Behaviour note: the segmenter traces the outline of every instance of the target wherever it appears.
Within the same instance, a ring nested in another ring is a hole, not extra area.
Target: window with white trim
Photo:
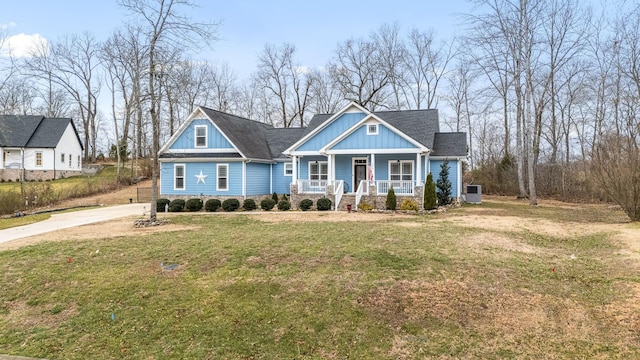
[[[43,153],[41,152],[36,152],[35,155],[35,164],[37,167],[41,167],[43,166],[42,161],[42,157]]]
[[[394,181],[413,181],[413,160],[406,161],[396,160],[394,161],[389,161],[389,180]]]
[[[377,135],[378,133],[378,124],[368,124],[367,127],[367,135]]]
[[[175,164],[174,167],[174,190],[185,190],[185,165],[183,164]]]
[[[65,162],[65,155],[66,154],[62,153],[61,154],[60,162],[63,163]]]
[[[217,177],[216,190],[219,191],[228,191],[228,168],[229,168],[228,164],[217,164]]]
[[[287,176],[292,176],[293,174],[293,164],[291,163],[284,163],[284,175]]]
[[[68,157],[69,162],[69,166],[71,169],[72,165],[72,156],[70,153]]]
[[[81,168],[81,157],[79,154],[77,157],[77,167],[80,168]]]
[[[309,180],[328,180],[328,163],[325,161],[314,161],[309,163]]]
[[[205,125],[199,125],[195,126],[195,147],[198,148],[203,148],[207,146],[207,126]]]

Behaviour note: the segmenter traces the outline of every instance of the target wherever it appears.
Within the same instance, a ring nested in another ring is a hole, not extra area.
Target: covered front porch
[[[294,204],[305,198],[316,200],[322,197],[328,197],[332,202],[335,210],[345,209],[348,204],[355,210],[363,200],[375,207],[383,209],[388,191],[392,186],[399,201],[407,196],[422,205],[423,181],[428,155],[412,149],[412,151],[389,153],[380,153],[372,152],[367,154],[355,153],[292,156],[293,171],[290,189],[291,199]]]

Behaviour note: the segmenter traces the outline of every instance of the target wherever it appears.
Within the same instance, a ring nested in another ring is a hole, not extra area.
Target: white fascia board
[[[322,156],[325,154],[323,154],[318,151],[293,151],[292,153],[291,151],[291,156]]]
[[[399,149],[349,149],[333,150],[329,150],[325,153],[328,154],[341,155],[346,154],[380,154],[415,154],[422,153],[421,149],[413,149],[401,148]]]
[[[241,162],[247,160],[243,158],[161,158],[158,162],[169,163],[173,163],[194,162]]]
[[[159,153],[167,152],[167,150],[176,140],[184,131],[191,123],[195,118],[206,118],[217,131],[232,145],[234,150],[238,153],[245,159],[245,156],[237,147],[226,135],[200,107],[197,107],[187,118],[187,119],[179,128],[169,140],[161,149]],[[193,152],[190,150],[197,150],[195,149],[191,149],[187,152]],[[212,150],[210,149],[199,149],[202,150]],[[201,117],[196,115],[201,114]],[[209,152],[215,152],[214,150]],[[227,150],[226,152],[231,152]]]
[[[292,155],[296,148],[303,144],[309,139],[314,136],[340,116],[346,113],[361,112],[365,113],[365,117],[371,114],[370,112],[360,105],[354,102],[352,102],[337,112],[319,126],[299,140],[281,153],[288,155]]]
[[[169,149],[164,153],[171,154],[195,153],[240,153],[235,149],[213,149],[201,148],[198,148],[194,149]]]
[[[465,156],[431,156],[430,154],[429,159],[436,160],[465,160],[468,158]]]

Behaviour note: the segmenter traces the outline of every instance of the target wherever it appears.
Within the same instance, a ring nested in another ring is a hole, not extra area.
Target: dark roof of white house
[[[55,148],[58,144],[64,133],[68,125],[71,124],[80,145],[84,150],[80,137],[71,118],[47,118],[43,116],[19,115],[0,115],[0,147],[48,148]]]
[[[448,133],[435,133],[434,136],[432,156],[439,156],[464,157],[468,155],[467,138],[467,134],[464,132],[452,132]]]

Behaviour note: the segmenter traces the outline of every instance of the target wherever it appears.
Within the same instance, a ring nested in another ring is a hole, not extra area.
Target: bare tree
[[[43,44],[35,49],[26,62],[28,72],[40,77],[43,81],[60,86],[68,93],[76,104],[81,122],[85,145],[84,158],[94,160],[96,156],[96,143],[98,128],[96,123],[97,105],[97,98],[100,92],[101,82],[99,75],[100,62],[98,55],[101,46],[96,39],[89,33],[85,33],[79,36],[75,34],[51,45]],[[54,94],[50,89],[49,93],[51,98]]]
[[[337,112],[344,103],[344,101],[340,91],[330,74],[325,68],[313,70],[311,75],[313,78],[311,90],[311,97],[315,113],[320,114],[332,114]]]
[[[388,108],[387,101],[390,93],[387,89],[391,75],[385,65],[382,56],[375,43],[361,38],[361,39],[351,39],[339,44],[334,61],[330,63],[329,68],[335,82],[342,91],[344,100],[353,101],[371,110],[376,110],[377,107]]]
[[[310,92],[313,79],[308,70],[294,63],[295,45],[286,43],[279,47],[267,44],[258,58],[258,70],[255,76],[256,81],[272,98],[279,114],[277,125],[284,127],[291,127],[296,120],[299,126],[304,126],[306,120],[305,114],[310,104]]]
[[[157,218],[156,207],[158,193],[157,184],[159,169],[158,153],[160,149],[160,134],[161,116],[159,109],[158,77],[162,75],[162,61],[166,52],[171,53],[170,49],[180,48],[184,46],[194,46],[201,43],[208,45],[215,39],[216,24],[194,22],[181,12],[183,8],[195,6],[188,0],[119,0],[119,4],[135,16],[140,22],[142,33],[145,38],[147,50],[148,80],[149,109],[152,125],[152,154],[153,158],[152,173],[152,194],[150,214],[150,221],[155,222]]]
[[[408,35],[408,40],[405,55],[402,57],[407,74],[406,85],[404,88],[407,92],[407,101],[413,107],[417,109],[437,107],[437,91],[440,83],[447,71],[448,64],[455,56],[454,45],[455,41],[453,40],[448,43],[443,43],[439,45],[434,44],[434,36],[432,31],[424,32],[414,27]]]

